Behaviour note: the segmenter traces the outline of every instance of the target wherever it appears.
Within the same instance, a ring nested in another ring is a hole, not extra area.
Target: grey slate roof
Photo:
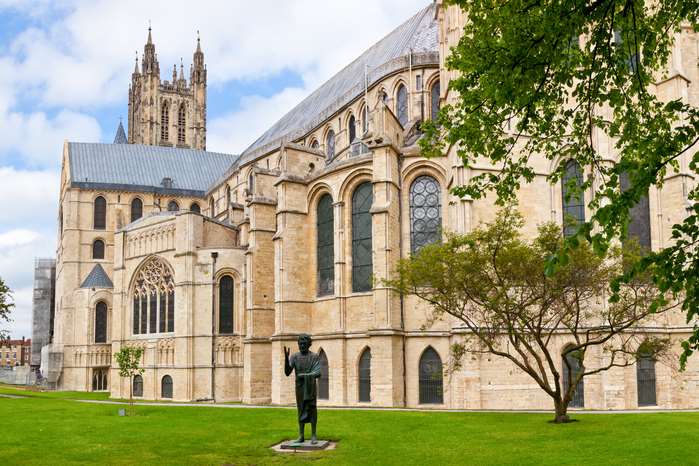
[[[80,288],[113,288],[113,284],[112,282],[100,264],[96,264],[81,285]]]
[[[327,81],[284,116],[243,152],[240,163],[244,164],[277,148],[283,143],[292,141],[299,138],[329,117],[344,105],[350,102],[364,91],[365,69],[368,70],[368,82],[369,86],[396,70],[407,66],[408,56],[413,53],[413,64],[438,64],[438,34],[435,16],[435,5],[433,2],[366,51],[359,57]]]
[[[120,120],[115,137],[113,143],[116,144],[127,144],[128,142],[123,126],[121,121]]]
[[[128,144],[80,143],[68,142],[71,186],[86,189],[108,189],[130,191],[153,192],[204,197],[206,190],[215,180],[238,160],[239,156],[235,155],[195,150],[156,146]],[[169,178],[173,181],[170,187],[163,186],[163,178]]]

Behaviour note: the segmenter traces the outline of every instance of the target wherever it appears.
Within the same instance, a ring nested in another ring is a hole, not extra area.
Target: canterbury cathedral
[[[55,305],[51,342],[42,349],[42,372],[59,390],[108,391],[112,397],[158,400],[293,404],[294,382],[284,376],[284,346],[293,347],[299,333],[309,333],[322,362],[317,394],[321,405],[485,409],[550,409],[550,399],[530,378],[506,360],[486,354],[468,354],[457,369],[450,370],[450,346],[468,337],[468,330],[449,317],[433,321],[430,308],[413,296],[401,296],[380,284],[395,272],[398,261],[448,232],[467,232],[497,215],[493,199],[474,200],[451,195],[451,189],[496,166],[464,166],[453,147],[440,158],[424,159],[419,151],[420,125],[455,98],[448,85],[456,75],[445,67],[445,59],[463,31],[465,19],[458,7],[436,0],[400,25],[328,80],[261,134],[240,155],[206,151],[207,71],[203,43],[192,41],[192,61],[187,76],[182,62],[164,71],[169,80],[163,80],[156,52],[157,37],[149,29],[142,57],[137,59],[128,91],[128,118],[126,131],[120,123],[113,143],[67,142],[63,145],[60,196],[58,200]],[[641,366],[618,367],[582,379],[572,407],[609,410],[653,406],[663,408],[699,408],[699,359],[692,358],[685,372],[657,360]],[[687,193],[696,182],[686,169],[688,158],[634,211],[633,228],[643,245],[656,249],[668,244],[672,224],[684,219]],[[563,222],[564,212],[590,218],[586,205],[571,205],[560,187],[545,180],[555,167],[542,160],[533,183],[521,187],[519,198],[527,235],[535,233],[537,225],[550,221]],[[653,89],[666,100],[680,98],[699,107],[699,39],[689,26],[677,34],[666,78]],[[691,332],[681,314],[660,317],[635,330],[638,334],[669,338],[677,344]],[[144,348],[143,373],[132,380],[120,377],[113,355],[124,345]],[[594,136],[599,151],[614,159],[614,143],[601,133]],[[590,353],[587,365],[601,364],[606,355],[600,350]],[[570,339],[562,332],[555,335],[554,347],[562,351]]]

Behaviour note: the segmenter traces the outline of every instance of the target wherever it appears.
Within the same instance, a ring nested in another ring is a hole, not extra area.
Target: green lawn
[[[0,464],[214,464],[256,465],[271,464],[394,464],[398,465],[457,464],[644,464],[699,464],[696,447],[699,442],[699,413],[584,415],[573,416],[580,421],[564,425],[554,425],[547,422],[551,416],[546,414],[486,413],[437,413],[322,409],[319,415],[319,435],[339,442],[337,450],[311,454],[278,454],[268,449],[271,445],[295,434],[295,410],[137,406],[136,417],[118,417],[118,406],[80,403],[69,398],[107,398],[83,393],[29,393],[0,387],[0,393],[25,393],[33,396],[22,399],[0,398],[0,417],[6,421],[0,455]]]

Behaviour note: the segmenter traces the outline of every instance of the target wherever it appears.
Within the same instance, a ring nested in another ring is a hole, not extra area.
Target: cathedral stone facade
[[[428,161],[419,152],[420,122],[433,116],[441,105],[454,99],[447,86],[454,75],[444,67],[445,57],[459,38],[465,19],[459,9],[436,1],[423,9],[357,58],[286,114],[239,155],[205,152],[206,72],[198,43],[188,85],[182,77],[161,84],[150,31],[140,71],[135,70],[129,96],[128,144],[119,136],[114,144],[66,143],[63,150],[54,339],[46,349],[58,387],[68,390],[107,390],[115,397],[127,397],[130,391],[145,399],[290,404],[294,401],[293,381],[283,376],[283,346],[293,346],[299,333],[311,333],[323,364],[317,390],[321,405],[498,409],[551,407],[549,398],[532,381],[509,362],[489,355],[468,354],[457,370],[448,371],[450,345],[469,336],[457,320],[430,321],[430,308],[412,296],[399,296],[379,281],[392,275],[399,260],[448,231],[467,232],[496,214],[492,199],[474,201],[453,196],[449,189],[494,166],[464,167],[454,150]],[[659,361],[639,367],[618,368],[586,378],[575,404],[584,408],[619,409],[650,405],[666,408],[699,407],[699,360],[694,358],[685,373]],[[695,183],[687,168],[689,153],[661,188],[653,191],[638,217],[639,228],[653,249],[668,243],[670,226],[684,217],[687,190]],[[655,89],[663,98],[682,98],[699,105],[699,95],[690,85],[699,81],[696,34],[687,27],[678,34],[668,75]],[[560,185],[550,187],[545,178],[555,167],[542,159],[534,183],[523,187],[519,197],[527,234],[535,234],[537,224],[552,220],[562,223],[565,204]],[[119,377],[112,355],[124,345],[143,347],[145,373],[132,381]],[[661,317],[636,330],[641,335],[665,336],[678,343],[691,331],[680,314]],[[613,158],[613,144],[598,134],[598,149]],[[590,351],[587,366],[599,364],[607,355]],[[570,341],[564,333],[557,335],[554,347],[562,349]],[[182,128],[177,111],[184,107],[184,143],[178,141]]]

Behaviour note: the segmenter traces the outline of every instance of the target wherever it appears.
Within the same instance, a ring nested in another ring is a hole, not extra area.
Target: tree
[[[140,362],[144,352],[143,348],[124,346],[115,354],[116,361],[119,367],[119,375],[122,377],[128,377],[129,381],[129,401],[131,414],[134,414],[133,391],[133,377],[136,375],[141,375],[144,371],[144,369],[140,367]]]
[[[652,337],[644,339],[632,330],[653,314],[665,312],[678,305],[667,301],[653,284],[649,273],[639,274],[621,286],[615,302],[606,302],[610,281],[636,260],[640,250],[632,245],[610,249],[604,257],[598,257],[586,243],[571,251],[566,262],[561,264],[553,274],[545,274],[545,263],[563,244],[561,226],[549,224],[541,226],[535,239],[526,242],[521,236],[522,216],[509,208],[499,214],[496,221],[464,235],[449,235],[444,243],[425,246],[415,256],[400,261],[396,276],[386,283],[398,292],[415,295],[433,306],[433,319],[451,315],[469,330],[469,342],[452,347],[452,357],[460,358],[466,351],[492,354],[507,359],[532,378],[554,403],[556,423],[568,421],[567,410],[577,385],[584,377],[610,369],[634,364],[638,353],[656,358],[667,349],[669,341]],[[586,365],[590,351],[603,353],[599,363]],[[579,370],[572,370],[571,361],[579,363]],[[568,344],[561,350],[561,335]],[[567,366],[562,377],[559,363]]]
[[[9,287],[5,283],[1,277],[0,279],[0,321],[11,322],[10,314],[15,305],[11,300],[12,293]],[[9,334],[6,330],[0,329],[0,341],[4,340],[9,338]]]
[[[559,164],[548,177],[550,184],[561,181],[566,160],[575,160],[587,175],[579,190],[594,191],[589,207],[593,217],[580,224],[576,236],[548,261],[550,273],[581,240],[590,243],[597,254],[604,255],[616,239],[625,238],[631,209],[652,186],[662,187],[665,177],[675,171],[696,177],[699,169],[699,109],[686,99],[660,98],[655,92],[655,84],[667,78],[672,47],[682,28],[699,29],[699,0],[569,0],[563,1],[543,0],[454,0],[468,19],[462,36],[445,63],[447,67],[460,73],[449,85],[456,97],[452,104],[444,106],[436,121],[424,124],[426,136],[421,142],[424,155],[437,157],[453,146],[467,168],[478,159],[493,163],[500,171],[483,173],[473,177],[468,184],[454,188],[453,193],[478,199],[493,191],[502,206],[512,201],[521,185],[535,179],[535,161],[545,159]],[[686,193],[687,217],[673,226],[672,245],[644,256],[618,281],[632,281],[634,276],[651,269],[661,292],[670,291],[681,302],[691,324],[699,314],[699,224],[699,184]],[[699,328],[695,324],[693,336],[683,343],[682,365],[699,346]],[[615,161],[611,161],[595,142],[602,135],[614,143]],[[629,181],[622,190],[621,178]],[[684,33],[685,40],[696,40]],[[572,196],[577,187],[569,186]]]

